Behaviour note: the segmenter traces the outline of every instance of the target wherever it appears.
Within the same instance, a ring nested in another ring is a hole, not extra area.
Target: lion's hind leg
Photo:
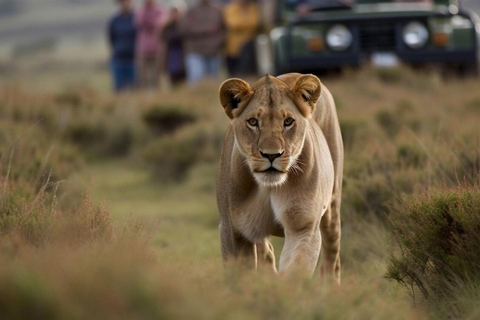
[[[277,273],[276,265],[276,261],[274,253],[274,248],[273,246],[268,239],[264,238],[263,242],[257,243],[256,244],[257,267],[259,267],[266,266],[270,268],[276,273]]]
[[[321,220],[320,227],[322,238],[323,239],[321,256],[324,258],[321,267],[321,271],[323,275],[332,275],[337,282],[340,283],[341,272],[340,251],[341,230],[340,209],[340,203],[338,200],[334,199],[329,209],[325,213]]]

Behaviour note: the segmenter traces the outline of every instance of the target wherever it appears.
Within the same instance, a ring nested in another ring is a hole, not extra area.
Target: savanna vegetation
[[[215,171],[228,121],[217,100],[218,83],[206,83],[194,88],[180,88],[168,92],[129,94],[116,97],[87,86],[55,89],[48,93],[42,93],[18,82],[1,82],[0,92],[0,318],[71,319],[151,319],[447,319],[452,318],[477,319],[480,314],[479,300],[480,196],[479,184],[480,162],[480,85],[476,79],[443,78],[434,73],[419,73],[408,69],[388,70],[366,69],[322,78],[336,99],[346,151],[343,203],[342,286],[333,286],[318,275],[311,279],[294,279],[269,274],[267,270],[247,271],[235,266],[225,271],[221,264],[218,234],[218,215],[215,202]],[[283,240],[274,238],[277,257]]]

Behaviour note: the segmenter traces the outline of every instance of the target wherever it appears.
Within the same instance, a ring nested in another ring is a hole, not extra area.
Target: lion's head
[[[287,179],[290,172],[300,168],[298,158],[302,151],[309,122],[308,119],[313,113],[321,92],[321,82],[315,75],[304,75],[298,78],[294,85],[290,88],[286,83],[275,77],[267,75],[251,85],[240,79],[230,79],[224,82],[220,89],[220,100],[228,117],[230,118],[235,137],[236,148],[245,156],[247,164],[257,182],[265,186],[277,186],[283,184]]]

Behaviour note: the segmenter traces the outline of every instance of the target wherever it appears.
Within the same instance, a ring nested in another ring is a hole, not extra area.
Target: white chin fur
[[[276,187],[281,185],[285,183],[287,179],[287,173],[271,173],[269,172],[265,173],[261,173],[257,172],[253,174],[257,183],[263,186],[270,187]]]

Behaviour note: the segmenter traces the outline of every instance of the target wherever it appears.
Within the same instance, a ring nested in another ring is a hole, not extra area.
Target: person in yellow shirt
[[[260,8],[257,2],[250,0],[234,0],[226,6],[224,12],[224,19],[227,33],[226,42],[226,61],[228,72],[233,76],[238,76],[251,74],[255,72],[255,58],[254,41],[260,28],[261,22]]]

